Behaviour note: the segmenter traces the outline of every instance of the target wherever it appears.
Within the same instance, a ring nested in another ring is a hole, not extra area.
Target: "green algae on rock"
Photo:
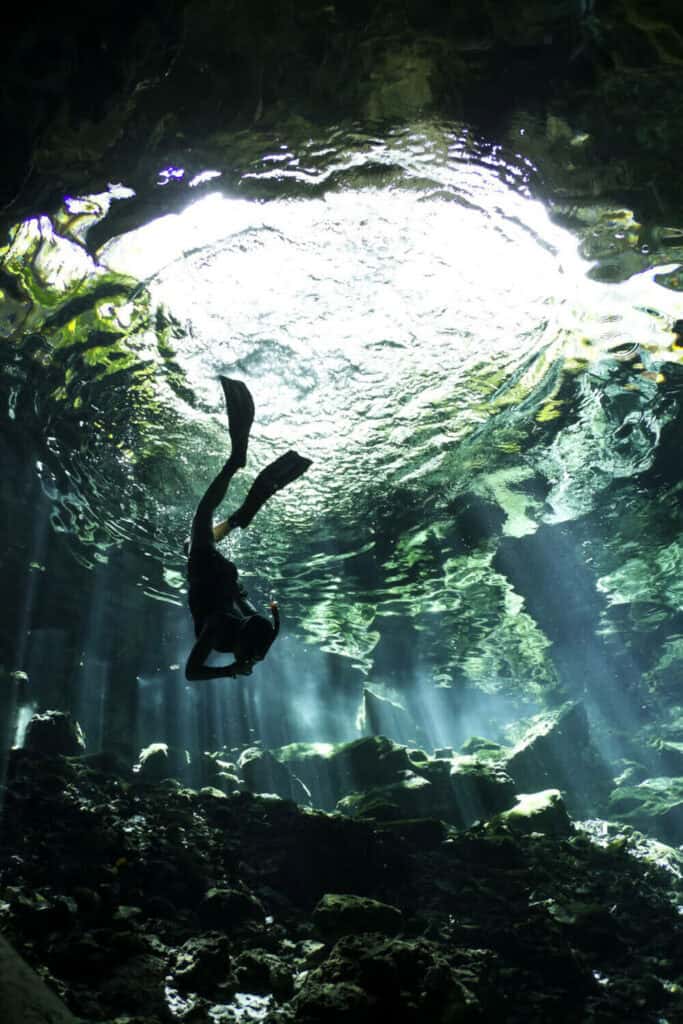
[[[398,934],[402,930],[403,920],[403,913],[397,908],[375,900],[350,894],[334,894],[328,893],[323,896],[314,909],[312,918],[321,935],[327,939],[366,932],[379,932],[386,935]]]
[[[618,786],[610,796],[610,812],[619,820],[627,823],[644,832],[652,834],[672,844],[680,845],[683,841],[683,778],[679,777],[646,778],[636,786]]]
[[[543,833],[556,836],[567,836],[572,834],[572,824],[559,791],[553,789],[531,794],[520,794],[514,807],[494,817],[490,824],[493,829],[500,823],[515,831],[526,833]]]

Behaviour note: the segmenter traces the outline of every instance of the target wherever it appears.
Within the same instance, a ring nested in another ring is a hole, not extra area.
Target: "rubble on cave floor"
[[[507,777],[467,792],[495,796],[478,820],[456,826],[431,812],[459,793],[452,780],[454,758],[432,758],[433,788],[421,815],[418,802],[401,807],[383,791],[356,818],[306,807],[280,797],[209,785],[194,789],[168,778],[145,779],[144,772],[114,771],[116,761],[101,755],[66,756],[23,749],[9,754],[0,839],[0,929],[81,1021],[138,1024],[245,1021],[360,1024],[387,1017],[397,1022],[540,1021],[675,1021],[683,1014],[683,918],[679,913],[682,859],[675,851],[627,829],[595,820],[577,826],[556,788],[528,796],[512,791]],[[375,737],[336,754],[346,766],[355,759],[380,790],[397,785],[393,771],[425,779],[425,755]],[[212,759],[216,775],[232,776],[244,790],[239,764]],[[242,761],[257,773],[254,753]],[[385,768],[371,768],[372,752]],[[267,756],[262,769],[276,770]]]

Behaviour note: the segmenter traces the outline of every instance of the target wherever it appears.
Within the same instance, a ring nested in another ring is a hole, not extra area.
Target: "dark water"
[[[534,198],[538,171],[512,151],[473,137],[466,128],[427,123],[379,137],[358,129],[277,137],[229,135],[208,155],[192,155],[133,192],[125,182],[98,196],[66,197],[62,210],[18,224],[1,258],[2,416],[9,446],[30,448],[26,487],[38,477],[51,523],[32,560],[36,574],[45,566],[40,553],[56,534],[68,539],[79,565],[102,577],[121,551],[135,552],[120,589],[134,591],[170,633],[153,675],[142,673],[137,694],[151,731],[168,732],[165,700],[189,700],[214,722],[185,694],[181,667],[191,637],[184,616],[183,542],[195,503],[226,455],[229,442],[217,375],[243,378],[254,393],[257,415],[247,470],[234,485],[236,504],[255,472],[288,446],[315,460],[307,476],[271,502],[248,531],[224,545],[258,598],[275,592],[287,612],[288,640],[253,690],[242,693],[242,716],[256,720],[259,700],[269,705],[272,739],[282,742],[295,733],[351,733],[361,678],[388,696],[403,695],[434,743],[473,731],[514,734],[516,720],[558,693],[580,694],[624,728],[677,702],[671,691],[683,658],[680,490],[676,443],[681,398],[680,341],[673,324],[683,313],[679,267],[683,246],[674,227],[637,223],[632,211],[607,203],[545,207]],[[451,693],[468,694],[454,725]],[[178,739],[202,744],[200,724]],[[335,685],[347,668],[356,689]]]

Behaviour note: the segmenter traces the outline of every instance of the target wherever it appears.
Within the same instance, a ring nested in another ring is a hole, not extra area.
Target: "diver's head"
[[[278,633],[279,625],[279,618],[274,610],[274,624],[260,614],[254,614],[243,619],[235,647],[235,655],[238,660],[253,661],[263,660]]]

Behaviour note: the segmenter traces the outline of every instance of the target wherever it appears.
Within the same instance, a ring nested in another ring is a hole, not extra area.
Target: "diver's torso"
[[[189,557],[187,571],[189,587],[188,600],[195,627],[195,634],[199,635],[208,618],[220,614],[223,620],[220,643],[215,648],[223,653],[235,650],[233,644],[243,620],[255,611],[248,602],[246,592],[239,582],[236,566],[212,546],[192,550]]]

